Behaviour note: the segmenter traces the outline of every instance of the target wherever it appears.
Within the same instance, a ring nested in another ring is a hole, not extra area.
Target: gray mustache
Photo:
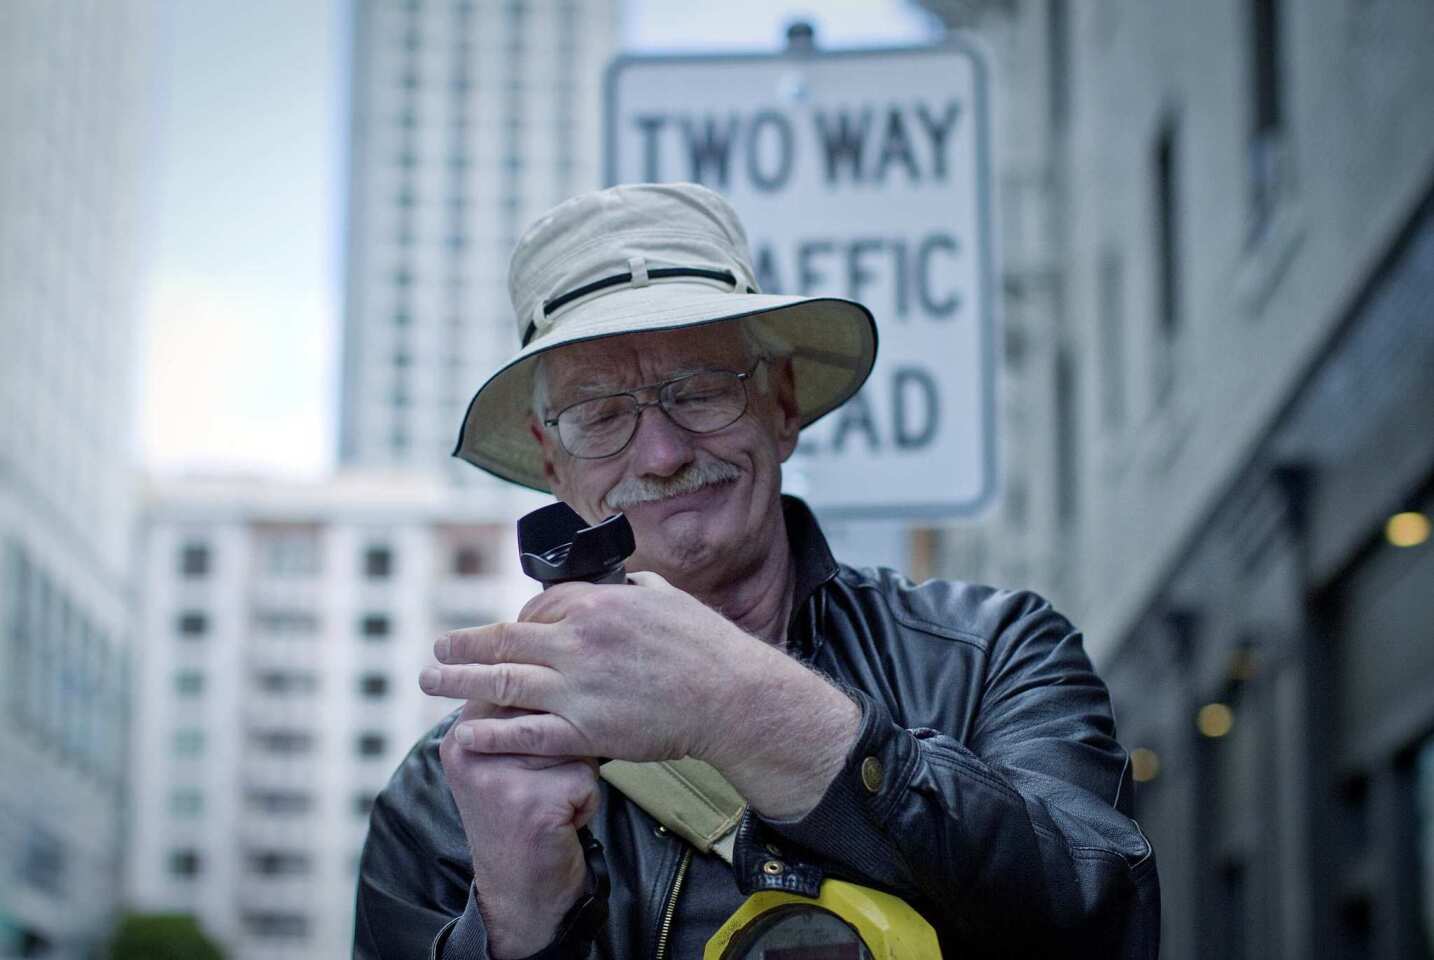
[[[710,485],[735,481],[740,477],[740,470],[731,463],[714,458],[696,461],[673,476],[663,478],[645,477],[624,479],[603,498],[609,509],[616,512],[637,504],[656,501],[696,491]]]

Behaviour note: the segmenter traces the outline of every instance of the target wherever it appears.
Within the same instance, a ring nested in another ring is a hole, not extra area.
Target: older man
[[[931,923],[945,956],[1156,956],[1159,893],[1150,847],[1128,815],[1131,793],[1126,755],[1116,742],[1106,692],[1083,654],[1079,634],[1038,596],[950,582],[914,584],[887,570],[857,570],[835,562],[807,508],[780,493],[781,470],[802,428],[854,394],[874,362],[875,328],[866,309],[847,301],[758,294],[741,227],[723,199],[696,185],[634,185],[588,194],[563,204],[533,226],[516,249],[510,279],[523,350],[481,388],[470,407],[456,454],[502,477],[552,492],[592,523],[622,511],[637,541],[626,585],[562,584],[533,598],[514,622],[479,626],[440,637],[422,689],[467,703],[414,747],[375,806],[360,875],[355,955],[369,957],[693,957],[753,890],[817,891],[826,877],[896,894]],[[706,762],[747,802],[726,858],[686,841],[598,774],[597,757],[649,764],[687,757]]]

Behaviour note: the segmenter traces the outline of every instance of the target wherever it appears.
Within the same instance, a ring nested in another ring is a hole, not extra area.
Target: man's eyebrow
[[[553,391],[555,397],[598,397],[618,393],[624,393],[658,385],[679,377],[707,370],[726,369],[722,364],[708,361],[696,361],[673,369],[657,381],[626,386],[609,382],[586,381],[575,383],[563,384]]]

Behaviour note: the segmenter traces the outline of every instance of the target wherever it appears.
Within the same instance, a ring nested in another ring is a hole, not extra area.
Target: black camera
[[[625,561],[635,549],[633,532],[625,516],[619,513],[591,526],[578,514],[564,503],[558,502],[528,513],[517,521],[517,531],[521,565],[524,572],[541,583],[544,589],[561,582],[623,583],[626,577]]]

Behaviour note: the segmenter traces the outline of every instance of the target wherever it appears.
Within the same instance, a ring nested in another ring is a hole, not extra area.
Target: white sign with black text
[[[880,344],[876,369],[859,396],[806,431],[788,470],[810,503],[824,513],[855,517],[969,515],[987,506],[995,491],[995,305],[985,67],[979,55],[962,45],[905,49],[754,56],[622,57],[609,68],[606,118],[607,182],[692,180],[720,191],[732,201],[747,228],[758,282],[763,292],[847,297],[864,303],[877,318]]]

